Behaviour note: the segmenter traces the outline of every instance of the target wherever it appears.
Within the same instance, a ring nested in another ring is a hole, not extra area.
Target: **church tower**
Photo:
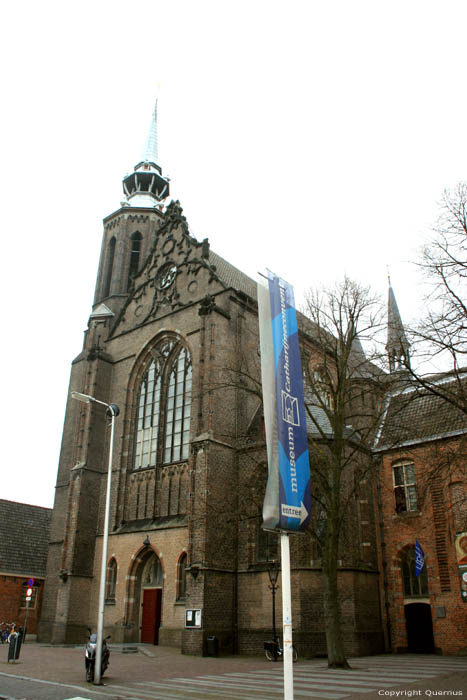
[[[131,290],[132,284],[142,262],[147,255],[151,244],[163,218],[162,214],[163,202],[169,195],[169,179],[162,177],[162,168],[158,165],[157,132],[157,103],[156,103],[142,157],[134,168],[134,172],[124,177],[123,182],[124,197],[121,202],[121,208],[104,219],[104,234],[94,300],[95,305],[103,303],[115,313],[121,308],[122,302]]]
[[[392,373],[403,370],[410,367],[410,344],[407,339],[402,321],[391,284],[389,279],[388,300],[388,316],[387,339],[386,349],[388,354],[390,371]]]

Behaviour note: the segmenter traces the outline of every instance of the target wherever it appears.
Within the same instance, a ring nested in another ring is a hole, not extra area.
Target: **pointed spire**
[[[123,179],[123,189],[126,197],[121,206],[140,207],[150,208],[158,206],[169,194],[169,179],[162,176],[162,168],[158,165],[157,138],[157,99],[155,106],[143,154],[143,159],[135,166],[134,171]]]
[[[409,355],[410,344],[407,339],[393,290],[391,284],[389,274],[388,277],[389,286],[388,293],[388,317],[387,340],[386,348],[389,358],[390,371],[392,372],[403,369],[405,366],[410,367],[410,353]]]
[[[157,122],[157,98],[156,100],[152,117],[142,158],[143,162],[151,163],[155,165],[158,163],[158,145]]]

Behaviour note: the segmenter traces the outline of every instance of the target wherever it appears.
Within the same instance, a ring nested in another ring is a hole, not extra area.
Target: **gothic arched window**
[[[107,256],[104,291],[103,296],[105,297],[109,296],[110,292],[112,277],[114,260],[115,254],[116,240],[113,235],[109,242]]]
[[[130,257],[128,275],[127,285],[127,289],[129,289],[133,279],[136,275],[139,269],[141,248],[142,236],[138,231],[131,236],[130,243]]]
[[[107,566],[106,585],[105,599],[107,604],[115,602],[115,598],[117,577],[117,564],[116,559],[112,557]]]
[[[138,397],[138,403],[134,468],[138,469],[156,465],[160,460],[163,464],[188,459],[190,427],[192,370],[190,354],[184,346],[171,339],[162,342],[153,350],[152,359],[141,381]]]
[[[177,589],[176,596],[177,600],[181,600],[185,599],[186,595],[186,579],[187,555],[185,551],[180,557],[177,564]]]

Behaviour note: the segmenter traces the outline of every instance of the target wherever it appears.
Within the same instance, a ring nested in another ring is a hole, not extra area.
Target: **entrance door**
[[[416,653],[433,653],[434,649],[434,642],[431,609],[430,605],[426,603],[410,603],[405,606],[405,615],[408,646],[408,651]]]
[[[161,607],[162,589],[143,589],[143,596],[142,624],[141,633],[141,642],[158,645],[159,630],[161,618]]]

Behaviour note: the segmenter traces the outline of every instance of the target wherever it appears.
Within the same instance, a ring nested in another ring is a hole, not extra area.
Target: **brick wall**
[[[423,446],[405,451],[392,452],[383,457],[380,472],[382,509],[384,525],[381,534],[387,567],[387,592],[382,588],[381,594],[383,602],[387,604],[393,649],[397,651],[408,650],[408,640],[404,606],[418,602],[427,603],[431,614],[435,650],[443,654],[467,654],[467,605],[461,600],[460,581],[457,566],[454,538],[459,522],[459,513],[452,507],[450,481],[457,482],[452,473],[443,482],[439,477],[432,481],[427,480],[435,459],[444,448],[441,442],[436,446]],[[414,546],[417,538],[425,552],[425,564],[428,577],[428,596],[408,597],[404,593],[401,569],[401,554]],[[392,473],[393,465],[402,459],[414,463],[417,481],[419,508],[414,512],[396,513]]]
[[[21,606],[24,585],[28,580],[24,577],[20,577],[12,575],[0,575],[0,622],[12,623],[16,623],[17,627],[24,626],[26,617],[26,608]],[[33,635],[37,634],[38,622],[40,616],[42,605],[44,589],[44,583],[43,579],[35,579],[35,583],[36,597],[34,607],[30,607],[28,611],[27,622],[27,632]]]

